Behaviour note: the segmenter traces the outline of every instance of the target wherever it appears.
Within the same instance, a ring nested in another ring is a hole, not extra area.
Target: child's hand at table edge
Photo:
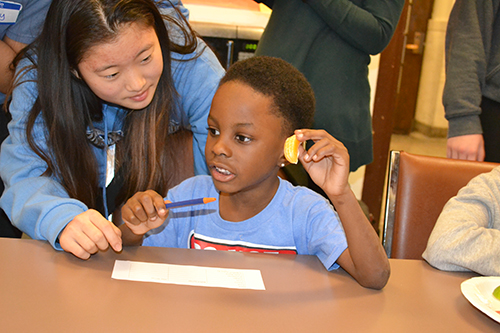
[[[162,196],[153,190],[148,190],[144,192],[139,192],[135,194],[125,203],[121,209],[121,217],[123,222],[132,232],[134,234],[141,237],[150,230],[157,228],[163,224],[168,215],[168,211],[165,207],[165,203]],[[122,228],[122,231],[127,231]]]

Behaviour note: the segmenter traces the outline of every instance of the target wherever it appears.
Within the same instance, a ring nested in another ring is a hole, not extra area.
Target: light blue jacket
[[[70,198],[60,183],[53,177],[40,176],[48,167],[28,145],[25,134],[27,117],[38,95],[36,82],[24,82],[14,90],[10,110],[13,119],[9,124],[10,135],[3,143],[0,153],[0,175],[5,184],[5,190],[0,200],[0,204],[14,225],[34,239],[48,240],[56,249],[61,249],[57,240],[60,233],[74,217],[86,211],[88,207],[80,201]],[[224,71],[216,57],[200,39],[197,52],[205,48],[201,56],[191,61],[180,62],[173,60],[193,58],[194,54],[182,55],[172,53],[172,75],[179,98],[179,105],[193,132],[194,165],[196,174],[207,174],[208,170],[205,163],[204,150],[207,134],[207,118],[213,96]],[[104,121],[108,131],[122,129],[125,111],[115,106],[103,105],[104,120],[99,123],[94,123],[95,128],[104,130]],[[46,149],[46,141],[44,135],[45,128],[42,119],[38,118],[34,130],[34,138],[42,149]],[[103,150],[94,148],[99,167],[101,186],[104,186],[106,173],[106,156]],[[18,69],[23,68],[29,61],[25,59],[19,64]],[[36,79],[36,71],[31,71],[30,75]]]

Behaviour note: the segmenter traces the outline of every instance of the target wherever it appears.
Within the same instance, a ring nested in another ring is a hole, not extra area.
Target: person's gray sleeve
[[[441,270],[458,271],[473,271],[483,275],[500,275],[500,207],[499,203],[500,197],[500,169],[498,168],[491,173],[480,175],[474,179],[446,204],[430,236],[426,250],[423,254],[423,258],[433,266]]]
[[[453,137],[474,134],[483,134],[479,116],[481,112],[480,106],[482,98],[482,88],[485,84],[487,65],[486,53],[489,49],[491,41],[491,30],[495,19],[491,0],[457,0],[452,10],[449,18],[446,36],[446,80],[443,93],[443,103],[445,110],[445,116],[449,123],[448,137]]]
[[[364,1],[362,6],[356,5],[353,1],[347,0],[315,0],[306,2],[323,20],[327,24],[341,37],[346,41],[355,47],[369,54],[378,54],[387,46],[391,39],[398,23],[404,4],[404,0],[368,0]]]

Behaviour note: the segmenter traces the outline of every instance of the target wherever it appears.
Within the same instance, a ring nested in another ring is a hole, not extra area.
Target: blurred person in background
[[[449,18],[446,37],[446,80],[443,95],[443,103],[445,110],[445,116],[449,124],[447,147],[447,158],[495,162],[500,162],[500,107],[500,30],[499,1],[485,0],[456,0]]]
[[[325,130],[345,145],[350,155],[350,171],[355,171],[361,166],[371,163],[373,159],[371,114],[370,109],[370,87],[368,77],[368,66],[371,60],[370,56],[380,53],[388,45],[396,28],[405,0],[339,0],[335,1],[323,0],[253,0],[268,6],[272,12],[255,54],[282,58],[292,64],[303,73],[313,87],[317,103],[313,128]],[[308,186],[321,193],[301,167],[293,166],[285,167],[285,172],[295,184]]]

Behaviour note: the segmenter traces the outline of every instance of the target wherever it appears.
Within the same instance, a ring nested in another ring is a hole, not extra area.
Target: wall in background
[[[429,21],[428,26],[428,30],[426,35],[424,55],[415,115],[415,129],[429,136],[445,137],[447,133],[448,124],[444,116],[444,108],[442,104],[442,96],[445,80],[445,43],[446,29],[449,16],[455,0],[435,0],[433,8],[432,17]]]

